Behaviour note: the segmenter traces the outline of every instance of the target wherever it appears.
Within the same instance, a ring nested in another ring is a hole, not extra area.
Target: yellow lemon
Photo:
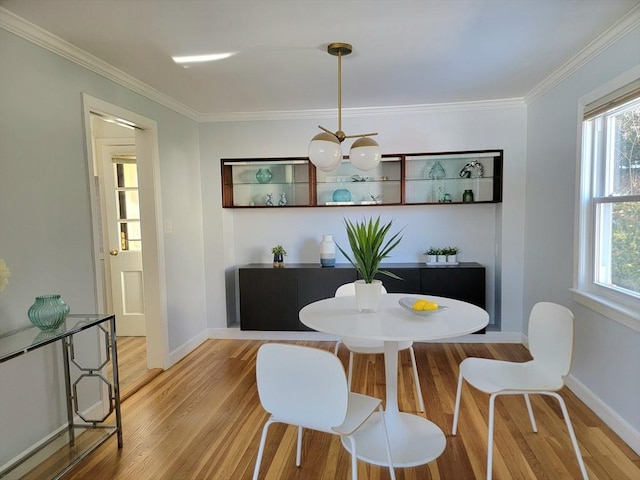
[[[422,299],[416,300],[412,306],[413,310],[418,311],[419,311],[423,310],[424,306],[427,302],[425,300]]]
[[[434,310],[438,309],[438,304],[435,302],[431,301],[427,301],[422,307],[422,310],[426,311],[430,310]]]

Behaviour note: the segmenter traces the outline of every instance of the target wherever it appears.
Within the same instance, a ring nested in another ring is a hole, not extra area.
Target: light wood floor
[[[168,480],[191,479],[244,480],[251,478],[262,428],[267,416],[260,406],[255,383],[255,356],[261,341],[225,340],[208,340],[174,367],[158,376],[131,396],[123,405],[124,448],[118,451],[114,437],[65,476],[65,480],[96,479]],[[417,343],[415,349],[428,417],[446,433],[447,447],[442,456],[428,465],[396,470],[398,480],[468,480],[484,478],[486,466],[486,431],[488,396],[465,386],[458,435],[450,435],[459,362],[468,355],[518,361],[529,360],[528,352],[521,345],[489,344],[431,344]],[[494,480],[580,479],[580,473],[558,404],[551,398],[534,396],[532,402],[538,423],[538,434],[531,432],[524,402],[521,397],[500,397],[496,404]],[[336,436],[305,430],[301,468],[295,468],[295,428],[275,425],[270,430],[259,479],[333,480],[351,478],[350,460]],[[638,480],[640,476],[640,458],[566,388],[560,391],[567,404],[591,480]],[[354,373],[354,390],[384,398],[384,368],[382,356],[357,355]],[[399,384],[400,410],[417,412],[408,352],[402,352]],[[358,471],[360,480],[382,480],[390,478],[386,469],[359,462]],[[332,342],[294,342],[332,351]],[[341,357],[346,366],[347,352],[341,351]]]
[[[146,337],[129,337],[119,336],[117,339],[119,384],[122,402],[130,396],[156,376],[162,372],[162,369],[147,369]],[[109,362],[107,369],[108,378],[111,378],[111,367]]]

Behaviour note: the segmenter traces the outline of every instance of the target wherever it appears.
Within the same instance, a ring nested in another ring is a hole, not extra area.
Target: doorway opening
[[[97,311],[115,313],[116,321],[121,399],[123,400],[166,368],[168,356],[165,289],[162,274],[164,270],[161,238],[159,234],[159,185],[157,181],[157,129],[154,122],[84,94],[88,158],[93,217],[95,278]]]

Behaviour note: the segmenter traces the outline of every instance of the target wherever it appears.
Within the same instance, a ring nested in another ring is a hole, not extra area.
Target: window
[[[612,318],[619,320],[640,331],[640,90],[635,83],[585,107],[585,113],[582,131],[582,163],[581,168],[577,282],[576,288],[577,300],[592,307],[596,304],[607,308],[593,308]]]

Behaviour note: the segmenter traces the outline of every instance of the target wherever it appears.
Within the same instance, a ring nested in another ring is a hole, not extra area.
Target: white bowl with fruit
[[[431,300],[426,298],[412,297],[404,297],[399,300],[400,306],[416,315],[428,316],[429,315],[435,314],[449,307],[445,306],[442,306]]]

